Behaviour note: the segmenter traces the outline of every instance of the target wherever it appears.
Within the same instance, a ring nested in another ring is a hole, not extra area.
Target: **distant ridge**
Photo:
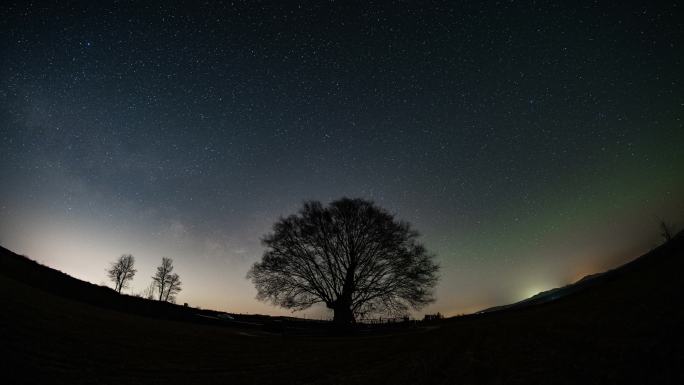
[[[646,266],[653,263],[654,256],[654,252],[661,247],[669,247],[677,243],[682,243],[684,240],[684,230],[675,236],[669,243],[664,244],[653,250],[631,261],[612,269],[602,272],[587,275],[575,282],[561,287],[555,288],[540,292],[530,297],[514,303],[486,308],[475,313],[479,314],[483,314],[507,310],[519,309],[523,308],[552,302],[570,295],[601,284],[606,281],[613,280],[626,273]]]
[[[595,280],[599,279],[602,275],[608,273],[606,272],[588,275],[573,283],[561,287],[555,288],[540,292],[530,297],[514,303],[487,308],[479,311],[476,313],[489,313],[509,309],[515,309],[551,302],[591,286],[597,283]]]
[[[194,308],[162,301],[152,300],[132,295],[118,293],[110,287],[93,284],[73,277],[63,272],[41,264],[25,256],[17,254],[5,248],[0,245],[0,273],[25,284],[63,297],[105,308],[154,318],[210,324],[225,325],[225,321],[216,317],[224,312],[212,310]],[[263,326],[255,322],[264,322],[277,318],[290,318],[288,317],[273,317],[265,315],[255,315],[231,314],[235,320],[231,325],[246,326]]]

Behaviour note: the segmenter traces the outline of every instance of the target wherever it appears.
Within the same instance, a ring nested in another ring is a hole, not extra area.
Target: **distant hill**
[[[496,306],[484,309],[478,312],[481,314],[510,309],[517,309],[529,306],[537,305],[557,300],[571,294],[592,286],[596,284],[600,284],[601,278],[612,271],[602,273],[597,273],[585,276],[576,282],[559,288],[555,288],[540,292],[526,299],[510,304]]]
[[[80,280],[60,271],[41,264],[27,257],[12,252],[0,246],[0,273],[30,286],[67,298],[97,306],[144,316],[172,320],[225,325],[226,319],[217,316],[228,313],[207,309],[201,309],[124,294],[120,294],[111,288],[94,284]],[[291,319],[291,317],[274,317],[262,315],[230,314],[234,320],[230,325],[251,326],[260,326],[264,323],[277,319]]]
[[[514,303],[486,308],[476,313],[483,314],[506,310],[520,309],[525,307],[543,304],[557,300],[567,296],[613,280],[618,279],[626,274],[638,273],[638,269],[647,268],[654,263],[658,264],[657,257],[653,257],[654,251],[641,256],[632,261],[613,269],[603,272],[596,273],[585,276],[576,282],[562,287],[550,289],[536,294],[530,297]],[[684,237],[684,231],[674,239],[672,244],[680,243]]]

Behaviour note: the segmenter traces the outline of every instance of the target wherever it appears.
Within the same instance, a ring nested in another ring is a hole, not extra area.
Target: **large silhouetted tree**
[[[107,272],[109,277],[115,284],[115,290],[119,293],[128,286],[129,281],[132,280],[137,271],[134,267],[135,258],[130,254],[122,254],[116,262],[113,262]]]
[[[260,262],[255,263],[248,274],[258,291],[257,299],[271,301],[276,305],[295,310],[305,309],[317,303],[323,303],[334,312],[334,322],[349,323],[354,321],[356,315],[382,311],[398,313],[412,308],[416,309],[433,301],[432,291],[437,281],[438,266],[433,260],[433,256],[417,241],[418,233],[406,222],[396,220],[392,214],[366,200],[342,198],[324,207],[317,201],[306,202],[299,213],[279,220],[273,225],[273,232],[265,236],[262,241],[266,249]]]
[[[169,258],[163,257],[161,266],[157,267],[157,271],[152,278],[156,290],[159,295],[159,301],[171,301],[175,300],[175,296],[181,289],[181,282],[179,276],[171,271],[173,271],[173,260]]]

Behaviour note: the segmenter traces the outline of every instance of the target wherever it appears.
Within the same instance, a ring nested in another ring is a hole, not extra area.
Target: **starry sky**
[[[368,198],[413,224],[442,267],[436,302],[417,314],[436,311],[452,315],[514,301],[626,262],[658,243],[658,217],[684,225],[684,85],[684,12],[678,3],[608,4],[589,2],[275,2],[191,2],[182,6],[163,2],[55,2],[46,5],[7,1],[0,6],[0,244],[86,281],[107,284],[105,268],[123,252],[136,256],[138,272],[129,292],[142,292],[162,257],[172,257],[185,286],[177,301],[235,312],[290,314],[255,299],[256,291],[244,275],[263,252],[260,239],[280,216],[294,213],[308,198],[328,202],[343,196]],[[329,315],[322,309],[311,309],[297,315],[313,317]]]

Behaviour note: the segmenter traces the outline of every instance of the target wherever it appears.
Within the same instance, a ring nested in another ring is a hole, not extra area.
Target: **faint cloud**
[[[180,238],[184,237],[187,233],[187,229],[185,225],[179,220],[171,220],[168,227],[168,233],[174,238]]]
[[[229,264],[236,264],[241,265],[247,263],[251,263],[252,257],[257,254],[248,247],[237,240],[231,239],[221,239],[209,237],[205,237],[203,242],[204,254],[213,258],[224,260]]]

